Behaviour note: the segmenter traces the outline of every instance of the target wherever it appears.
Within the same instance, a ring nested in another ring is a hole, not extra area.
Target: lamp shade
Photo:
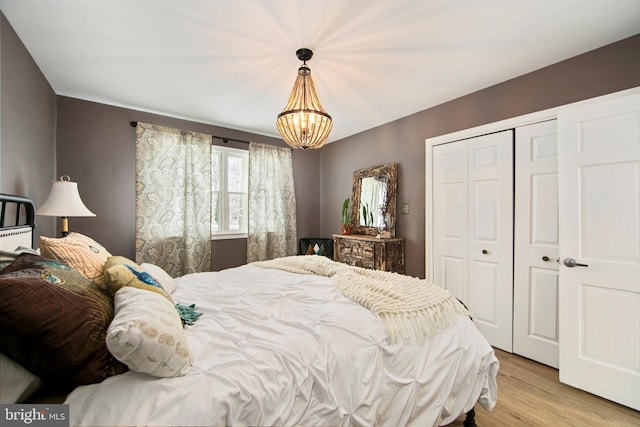
[[[332,127],[332,118],[322,107],[316,93],[309,68],[305,63],[298,69],[298,75],[286,106],[277,118],[276,123],[279,132],[285,142],[294,148],[320,148],[327,140]],[[305,61],[310,59],[313,53],[308,49],[299,49],[296,53],[299,59]]]
[[[70,181],[69,176],[63,175],[59,181],[53,181],[51,190],[49,195],[45,202],[36,211],[37,215],[45,216],[66,217],[80,217],[97,216],[87,208],[82,201],[79,194],[77,183]]]

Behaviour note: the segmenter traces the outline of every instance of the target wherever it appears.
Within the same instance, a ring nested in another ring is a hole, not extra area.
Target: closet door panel
[[[442,279],[440,283],[444,284],[444,288],[448,290],[455,296],[462,301],[468,301],[466,285],[466,276],[467,278],[466,267],[467,263],[465,258],[449,256],[442,256],[441,260],[442,264],[441,268],[442,272]]]
[[[532,267],[530,271],[529,289],[530,293],[529,311],[528,316],[530,320],[528,335],[532,338],[545,342],[550,342],[555,344],[553,354],[557,360],[558,321],[557,316],[558,280],[558,275],[557,270],[547,269]],[[535,359],[535,352],[532,352],[534,357],[524,354],[517,349],[514,339],[514,352]],[[538,341],[536,347],[541,346]],[[550,310],[550,308],[555,308],[555,310]]]
[[[432,147],[434,268],[434,282],[444,287],[467,305],[479,330],[492,345],[507,351],[512,351],[513,240],[513,131],[509,130]]]
[[[552,170],[558,167],[554,164],[549,167],[543,169],[538,166],[537,170],[531,172],[529,186],[530,204],[530,236],[529,243],[544,252],[547,247],[557,247],[558,241],[558,186],[557,171]]]
[[[556,368],[558,367],[558,244],[558,185],[557,162],[557,126],[555,120],[516,128],[515,151],[515,217],[514,240],[514,327],[513,352]]]
[[[473,225],[472,230],[472,240],[478,242],[486,242],[489,244],[499,244],[499,231],[498,227],[500,203],[500,181],[497,179],[477,179],[473,182],[472,197],[473,205],[471,221]]]
[[[473,315],[476,323],[481,323],[485,326],[491,327],[497,329],[500,327],[500,322],[498,306],[500,304],[499,297],[499,265],[495,263],[475,260],[472,264],[470,276],[474,277],[474,282],[475,286],[471,289],[472,294],[471,298]]]
[[[512,351],[513,235],[513,131],[510,130],[468,139],[469,165],[469,291],[470,297],[469,306],[477,327],[492,345],[507,351]]]
[[[449,144],[433,147],[433,194],[434,242],[434,267],[433,282],[449,291],[463,302],[468,303],[468,263],[467,259],[468,245],[468,182],[467,151],[466,142]]]

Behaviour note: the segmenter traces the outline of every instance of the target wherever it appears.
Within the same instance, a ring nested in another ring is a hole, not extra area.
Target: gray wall
[[[68,175],[76,182],[83,200],[89,209],[96,213],[96,217],[70,218],[70,229],[89,235],[101,243],[112,253],[135,258],[135,128],[130,125],[133,120],[259,143],[286,146],[281,140],[249,133],[118,107],[66,97],[59,96],[57,106],[58,117],[57,142],[57,170],[60,175]],[[319,171],[319,152],[295,150],[293,154],[294,177],[296,181],[298,228],[299,236],[314,235],[318,232],[319,217],[316,208],[319,202],[319,193],[317,186]],[[213,240],[212,255],[212,269],[217,270],[246,263],[246,239]],[[248,149],[248,144],[229,141],[228,146]],[[221,140],[214,139],[214,144],[223,144]]]
[[[56,96],[49,84],[5,17],[0,12],[0,192],[4,193],[29,197],[39,206],[45,201],[51,187],[51,181],[55,179],[55,140],[56,118]],[[37,217],[36,242],[38,235],[53,235],[55,231],[55,218]]]
[[[593,97],[634,87],[640,86],[640,34],[632,37],[556,64],[482,90],[328,145],[321,150],[320,167],[321,173],[321,205],[328,214],[320,217],[320,233],[327,235],[338,232],[340,221],[340,206],[345,197],[350,195],[352,183],[352,172],[357,169],[393,162],[399,163],[398,211],[403,203],[410,204],[410,214],[398,214],[396,236],[406,238],[405,251],[406,274],[425,278],[425,139]]]

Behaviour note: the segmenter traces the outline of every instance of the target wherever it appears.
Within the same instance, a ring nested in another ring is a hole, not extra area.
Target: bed
[[[447,315],[442,309],[429,312],[435,326],[426,324],[420,315],[397,314],[384,299],[397,297],[395,291],[410,288],[405,304],[410,304],[431,285],[411,277],[348,267],[318,255],[288,257],[264,263],[254,263],[217,272],[191,274],[173,280],[152,264],[140,264],[112,255],[93,241],[93,251],[107,257],[99,276],[89,280],[113,297],[112,317],[107,319],[106,341],[109,345],[100,379],[79,373],[87,362],[71,371],[76,380],[64,403],[69,405],[71,426],[125,425],[156,426],[298,425],[311,426],[401,426],[406,425],[427,426],[448,425],[467,412],[466,425],[473,425],[474,404],[491,411],[497,400],[496,377],[499,365],[491,347],[479,333],[462,305],[439,289],[428,291],[455,309]],[[130,356],[132,328],[122,334],[123,314],[129,308],[128,326],[160,319],[149,307],[157,303],[166,308],[168,300],[179,309],[181,322],[174,338],[176,351],[146,350],[142,359],[138,348]],[[161,291],[145,289],[146,284],[111,289],[106,283],[113,283],[111,270],[148,274]],[[17,264],[46,265],[44,276],[57,268],[72,275],[68,265],[57,266],[56,254],[38,254],[19,254]],[[0,270],[0,286],[7,275],[15,275],[17,267]],[[117,339],[130,342],[113,344],[114,329],[120,331]],[[45,246],[65,240],[45,238]],[[140,296],[144,304],[136,306],[133,301]],[[51,379],[53,374],[45,372],[43,382]],[[355,282],[363,282],[365,287],[351,287]],[[2,354],[12,351],[2,343]],[[149,308],[151,319],[141,318]],[[7,329],[3,315],[2,328]]]

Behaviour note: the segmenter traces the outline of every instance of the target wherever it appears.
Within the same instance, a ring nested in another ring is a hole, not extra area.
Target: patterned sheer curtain
[[[248,212],[249,219],[247,249],[247,262],[272,259],[296,254],[297,242],[296,217],[296,201],[294,185],[291,150],[274,146],[251,143],[249,151],[249,191]]]
[[[211,269],[211,136],[203,134],[147,124],[138,123],[136,130],[136,262],[157,264],[174,277]]]

